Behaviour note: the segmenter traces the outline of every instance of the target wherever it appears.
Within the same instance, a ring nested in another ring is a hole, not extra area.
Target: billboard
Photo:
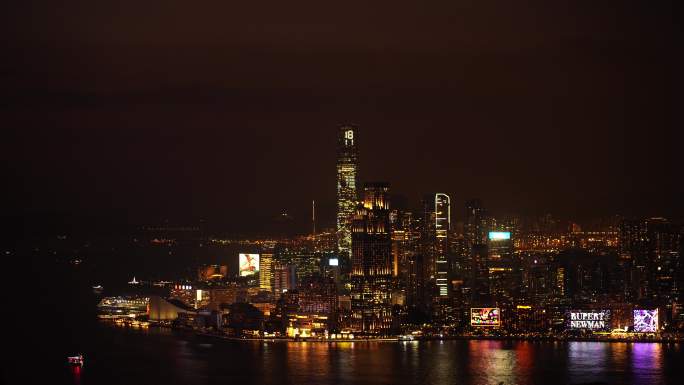
[[[608,330],[610,327],[610,310],[571,310],[566,313],[566,328],[573,330]]]
[[[329,266],[338,266],[339,264],[339,262],[338,258],[330,258],[329,261]]]
[[[633,312],[633,317],[634,331],[638,333],[648,333],[657,332],[658,328],[658,309],[653,310],[635,309]]]
[[[471,326],[486,327],[496,327],[500,326],[500,308],[471,308]]]
[[[511,237],[511,233],[509,232],[494,231],[490,231],[488,235],[490,240],[509,240]]]
[[[239,253],[239,276],[247,276],[252,275],[258,273],[259,269],[259,260],[260,254],[249,254]]]

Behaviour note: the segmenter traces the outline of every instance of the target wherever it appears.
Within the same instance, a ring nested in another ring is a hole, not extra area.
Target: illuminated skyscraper
[[[422,254],[423,274],[423,280],[425,287],[423,302],[426,307],[431,308],[433,321],[438,324],[447,323],[452,311],[449,286],[450,265],[449,261],[450,257],[448,240],[450,227],[450,197],[443,193],[427,194],[423,199],[423,219],[421,225],[420,253]]]
[[[352,327],[358,331],[382,334],[386,334],[392,326],[391,299],[392,279],[395,271],[394,267],[391,243],[388,192],[388,184],[375,183],[365,185],[363,205],[359,205],[353,220],[352,231],[352,268],[351,277],[352,289],[351,293],[352,307]]]
[[[511,231],[489,231],[488,236],[487,252],[488,251],[487,265],[489,281],[490,293],[496,301],[510,301],[519,296],[522,277],[521,273],[519,260],[514,253],[514,242]]]
[[[338,251],[343,254],[349,255],[351,250],[351,221],[355,211],[358,199],[357,192],[357,162],[358,154],[356,145],[357,135],[357,129],[355,126],[345,125],[338,128],[337,153],[337,237]]]
[[[272,287],[273,275],[273,253],[261,253],[259,276],[260,290],[271,291]]]
[[[434,198],[435,204],[435,234],[436,238],[435,247],[435,270],[436,284],[438,288],[437,296],[444,297],[448,296],[448,276],[449,270],[448,251],[449,247],[448,238],[448,233],[450,229],[450,198],[447,194],[441,193],[437,193]]]
[[[396,214],[396,219],[391,223],[392,229],[391,230],[393,262],[395,266],[395,274],[399,288],[404,291],[408,305],[413,306],[424,304],[424,274],[422,260],[422,254],[419,253],[419,242],[421,237],[419,225],[419,221],[415,218],[411,212],[397,210],[393,210]]]

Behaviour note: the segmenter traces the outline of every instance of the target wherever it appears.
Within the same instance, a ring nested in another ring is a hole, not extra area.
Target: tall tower
[[[313,235],[316,235],[316,227],[315,208],[315,200],[312,200],[312,219]]]
[[[448,239],[448,233],[450,229],[450,198],[447,194],[441,193],[437,193],[434,198],[435,204],[434,208],[435,214],[435,236],[436,240],[435,249],[435,271],[436,283],[438,290],[438,296],[443,297],[448,296],[448,274],[449,270],[448,251],[449,246]]]
[[[471,288],[471,301],[482,301],[488,298],[489,294],[489,288],[487,240],[489,225],[488,215],[480,200],[475,199],[466,202],[466,208],[464,228],[464,233],[469,262],[470,276],[468,280]]]
[[[352,302],[352,328],[358,331],[381,334],[387,334],[392,326],[391,299],[392,280],[394,271],[391,242],[388,192],[389,186],[384,183],[365,184],[363,205],[359,205],[354,216],[352,230],[353,241],[352,246],[351,298]]]
[[[466,211],[464,229],[467,246],[470,249],[475,246],[487,244],[487,234],[488,230],[487,225],[487,213],[482,205],[481,201],[477,199],[474,199],[466,202]]]
[[[262,253],[260,257],[259,282],[259,286],[261,290],[268,291],[272,291],[273,269],[273,252],[269,253]]]
[[[358,177],[357,176],[357,163],[358,153],[356,144],[357,138],[357,127],[350,125],[344,125],[339,127],[337,135],[337,239],[338,251],[342,254],[350,255],[351,249],[351,223],[355,210],[358,199],[357,192]]]

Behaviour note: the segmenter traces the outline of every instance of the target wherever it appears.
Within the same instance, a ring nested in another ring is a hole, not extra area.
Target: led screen
[[[330,258],[329,261],[329,266],[338,266],[339,264],[339,260],[336,258]]]
[[[495,327],[500,325],[500,308],[471,308],[471,326],[482,326]]]
[[[571,310],[566,313],[566,328],[574,330],[606,330],[610,328],[610,310]]]
[[[239,253],[239,276],[247,276],[255,274],[259,271],[259,254],[249,254]]]
[[[492,240],[506,240],[510,239],[511,233],[509,232],[495,232],[491,231],[493,232],[489,232],[489,239]]]
[[[658,328],[658,309],[652,310],[634,309],[633,314],[634,332],[643,333],[656,332]]]

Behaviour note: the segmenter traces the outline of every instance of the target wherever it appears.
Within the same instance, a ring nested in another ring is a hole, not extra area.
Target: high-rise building
[[[406,286],[409,268],[410,258],[416,251],[415,244],[420,235],[415,230],[415,221],[411,212],[395,210],[392,210],[396,218],[392,224],[392,247],[394,270],[394,276],[397,277],[402,286]]]
[[[650,295],[652,300],[656,300],[669,308],[671,301],[680,298],[681,290],[681,282],[677,282],[677,270],[681,265],[680,260],[681,226],[675,224],[664,218],[652,218],[648,220],[649,258],[648,274],[651,288]]]
[[[453,310],[449,287],[450,269],[449,234],[451,226],[450,197],[444,193],[427,194],[423,199],[423,214],[421,226],[420,252],[423,258],[423,280],[426,289],[422,300],[425,308],[430,307],[434,324],[449,325]]]
[[[338,128],[337,149],[337,237],[338,251],[342,254],[349,255],[351,251],[351,221],[355,211],[358,200],[357,191],[357,163],[358,153],[356,144],[357,138],[357,127],[349,125],[344,125]]]
[[[273,253],[262,253],[260,257],[260,264],[259,275],[260,289],[266,291],[271,291],[272,287],[273,277]]]
[[[279,295],[288,291],[295,289],[297,285],[296,280],[296,267],[293,265],[282,264],[280,263],[278,264],[274,264],[273,269],[273,278],[274,283],[273,288],[276,295]]]
[[[391,296],[394,267],[391,242],[388,192],[389,186],[384,183],[373,183],[364,185],[364,194],[363,205],[359,206],[354,217],[352,228],[352,269],[351,273],[352,327],[357,331],[378,334],[388,334],[392,325]]]
[[[619,250],[620,262],[625,273],[624,280],[625,288],[624,286],[625,297],[628,301],[644,297],[643,289],[646,278],[646,265],[648,250],[647,229],[646,222],[642,220],[622,220],[619,226]]]
[[[394,274],[396,281],[397,289],[403,293],[407,305],[414,307],[425,305],[424,296],[424,270],[422,260],[422,255],[419,251],[419,245],[421,237],[421,233],[419,224],[420,220],[414,217],[413,213],[401,210],[392,210],[391,221],[391,227],[392,250],[394,269]]]
[[[681,283],[678,279],[681,264],[680,243],[682,237],[680,227],[663,218],[651,218],[646,220],[624,220],[620,225],[620,256],[622,261],[627,261],[630,266],[628,278],[632,299],[641,300],[652,300],[665,306],[671,306],[672,301],[677,301],[681,294]]]
[[[520,264],[514,253],[514,242],[511,231],[490,231],[488,235],[488,243],[487,247],[488,255],[487,261],[490,293],[498,303],[507,301],[511,303],[513,299],[519,297],[522,279],[521,268]]]
[[[489,226],[487,213],[479,200],[476,199],[466,202],[466,211],[464,227],[464,238],[469,261],[469,273],[468,285],[471,289],[471,301],[480,305],[489,300],[489,281],[487,241]]]
[[[419,250],[423,257],[423,279],[427,286],[426,299],[430,300],[434,295],[435,287],[437,250],[436,231],[435,227],[437,222],[435,212],[435,194],[429,194],[423,197],[422,203],[423,209],[420,225],[420,246]]]
[[[450,210],[450,198],[447,194],[441,193],[437,193],[434,198],[435,204],[434,208],[435,214],[435,270],[435,279],[438,290],[437,295],[441,297],[447,297],[449,292],[448,285],[449,266],[448,253],[449,248],[448,235],[450,228],[451,219]]]
[[[487,243],[488,227],[488,216],[480,200],[475,199],[466,202],[466,211],[464,227],[464,234],[468,249],[471,249],[475,246],[480,245],[484,245]]]

